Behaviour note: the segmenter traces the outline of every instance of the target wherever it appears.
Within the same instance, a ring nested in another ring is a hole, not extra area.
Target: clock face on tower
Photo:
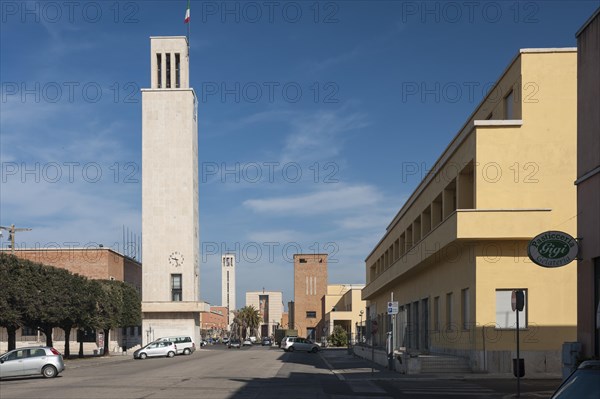
[[[182,265],[184,260],[183,256],[180,252],[176,251],[169,256],[169,261],[171,265],[178,267]]]

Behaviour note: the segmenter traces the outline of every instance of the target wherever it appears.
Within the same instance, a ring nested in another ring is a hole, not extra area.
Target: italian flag
[[[188,2],[185,16],[184,23],[189,23],[190,19],[190,0],[188,0]]]

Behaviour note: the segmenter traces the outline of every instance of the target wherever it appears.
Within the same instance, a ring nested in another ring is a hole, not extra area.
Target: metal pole
[[[373,378],[374,372],[374,355],[375,335],[373,325],[374,320],[372,319],[367,319],[367,323],[368,327],[370,330],[371,343],[372,351],[371,375]]]
[[[393,357],[394,349],[395,326],[395,314],[392,314],[391,320],[392,324],[391,334],[389,343],[390,347],[389,346],[388,363],[389,369],[392,370],[394,369]],[[394,294],[395,293],[391,292],[391,302],[394,302]]]
[[[516,312],[516,337],[517,343],[516,347],[517,359],[516,363],[517,379],[517,397],[520,397],[520,357],[519,336],[519,311],[517,307]]]

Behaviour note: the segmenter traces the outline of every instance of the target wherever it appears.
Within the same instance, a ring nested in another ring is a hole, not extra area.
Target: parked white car
[[[301,338],[297,337],[285,337],[282,345],[282,349],[288,352],[301,351],[305,351],[315,353],[319,352],[319,346],[308,339]]]
[[[196,349],[195,344],[191,337],[187,336],[171,336],[167,337],[161,337],[154,342],[163,341],[167,341],[172,342],[176,345],[177,349],[176,354],[191,355]]]
[[[139,349],[135,351],[133,355],[134,359],[145,359],[148,357],[168,357],[170,358],[175,356],[177,350],[177,346],[173,342],[167,341],[154,341]]]

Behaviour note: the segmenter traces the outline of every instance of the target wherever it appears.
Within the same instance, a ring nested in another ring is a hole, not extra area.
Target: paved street
[[[345,350],[325,350],[318,354],[300,353],[287,353],[275,348],[256,347],[229,350],[220,345],[197,351],[191,356],[179,356],[175,358],[156,358],[144,360],[134,360],[128,356],[67,361],[68,368],[60,377],[50,380],[39,378],[26,378],[0,381],[0,399],[20,398],[93,399],[230,398],[329,398],[333,399],[354,398],[473,398],[509,398],[514,391],[515,380],[487,378],[465,379],[460,378],[406,377],[377,367],[372,377],[369,363],[349,356]],[[559,381],[552,380],[524,380],[523,391],[531,392],[521,397],[528,398],[548,397]]]

